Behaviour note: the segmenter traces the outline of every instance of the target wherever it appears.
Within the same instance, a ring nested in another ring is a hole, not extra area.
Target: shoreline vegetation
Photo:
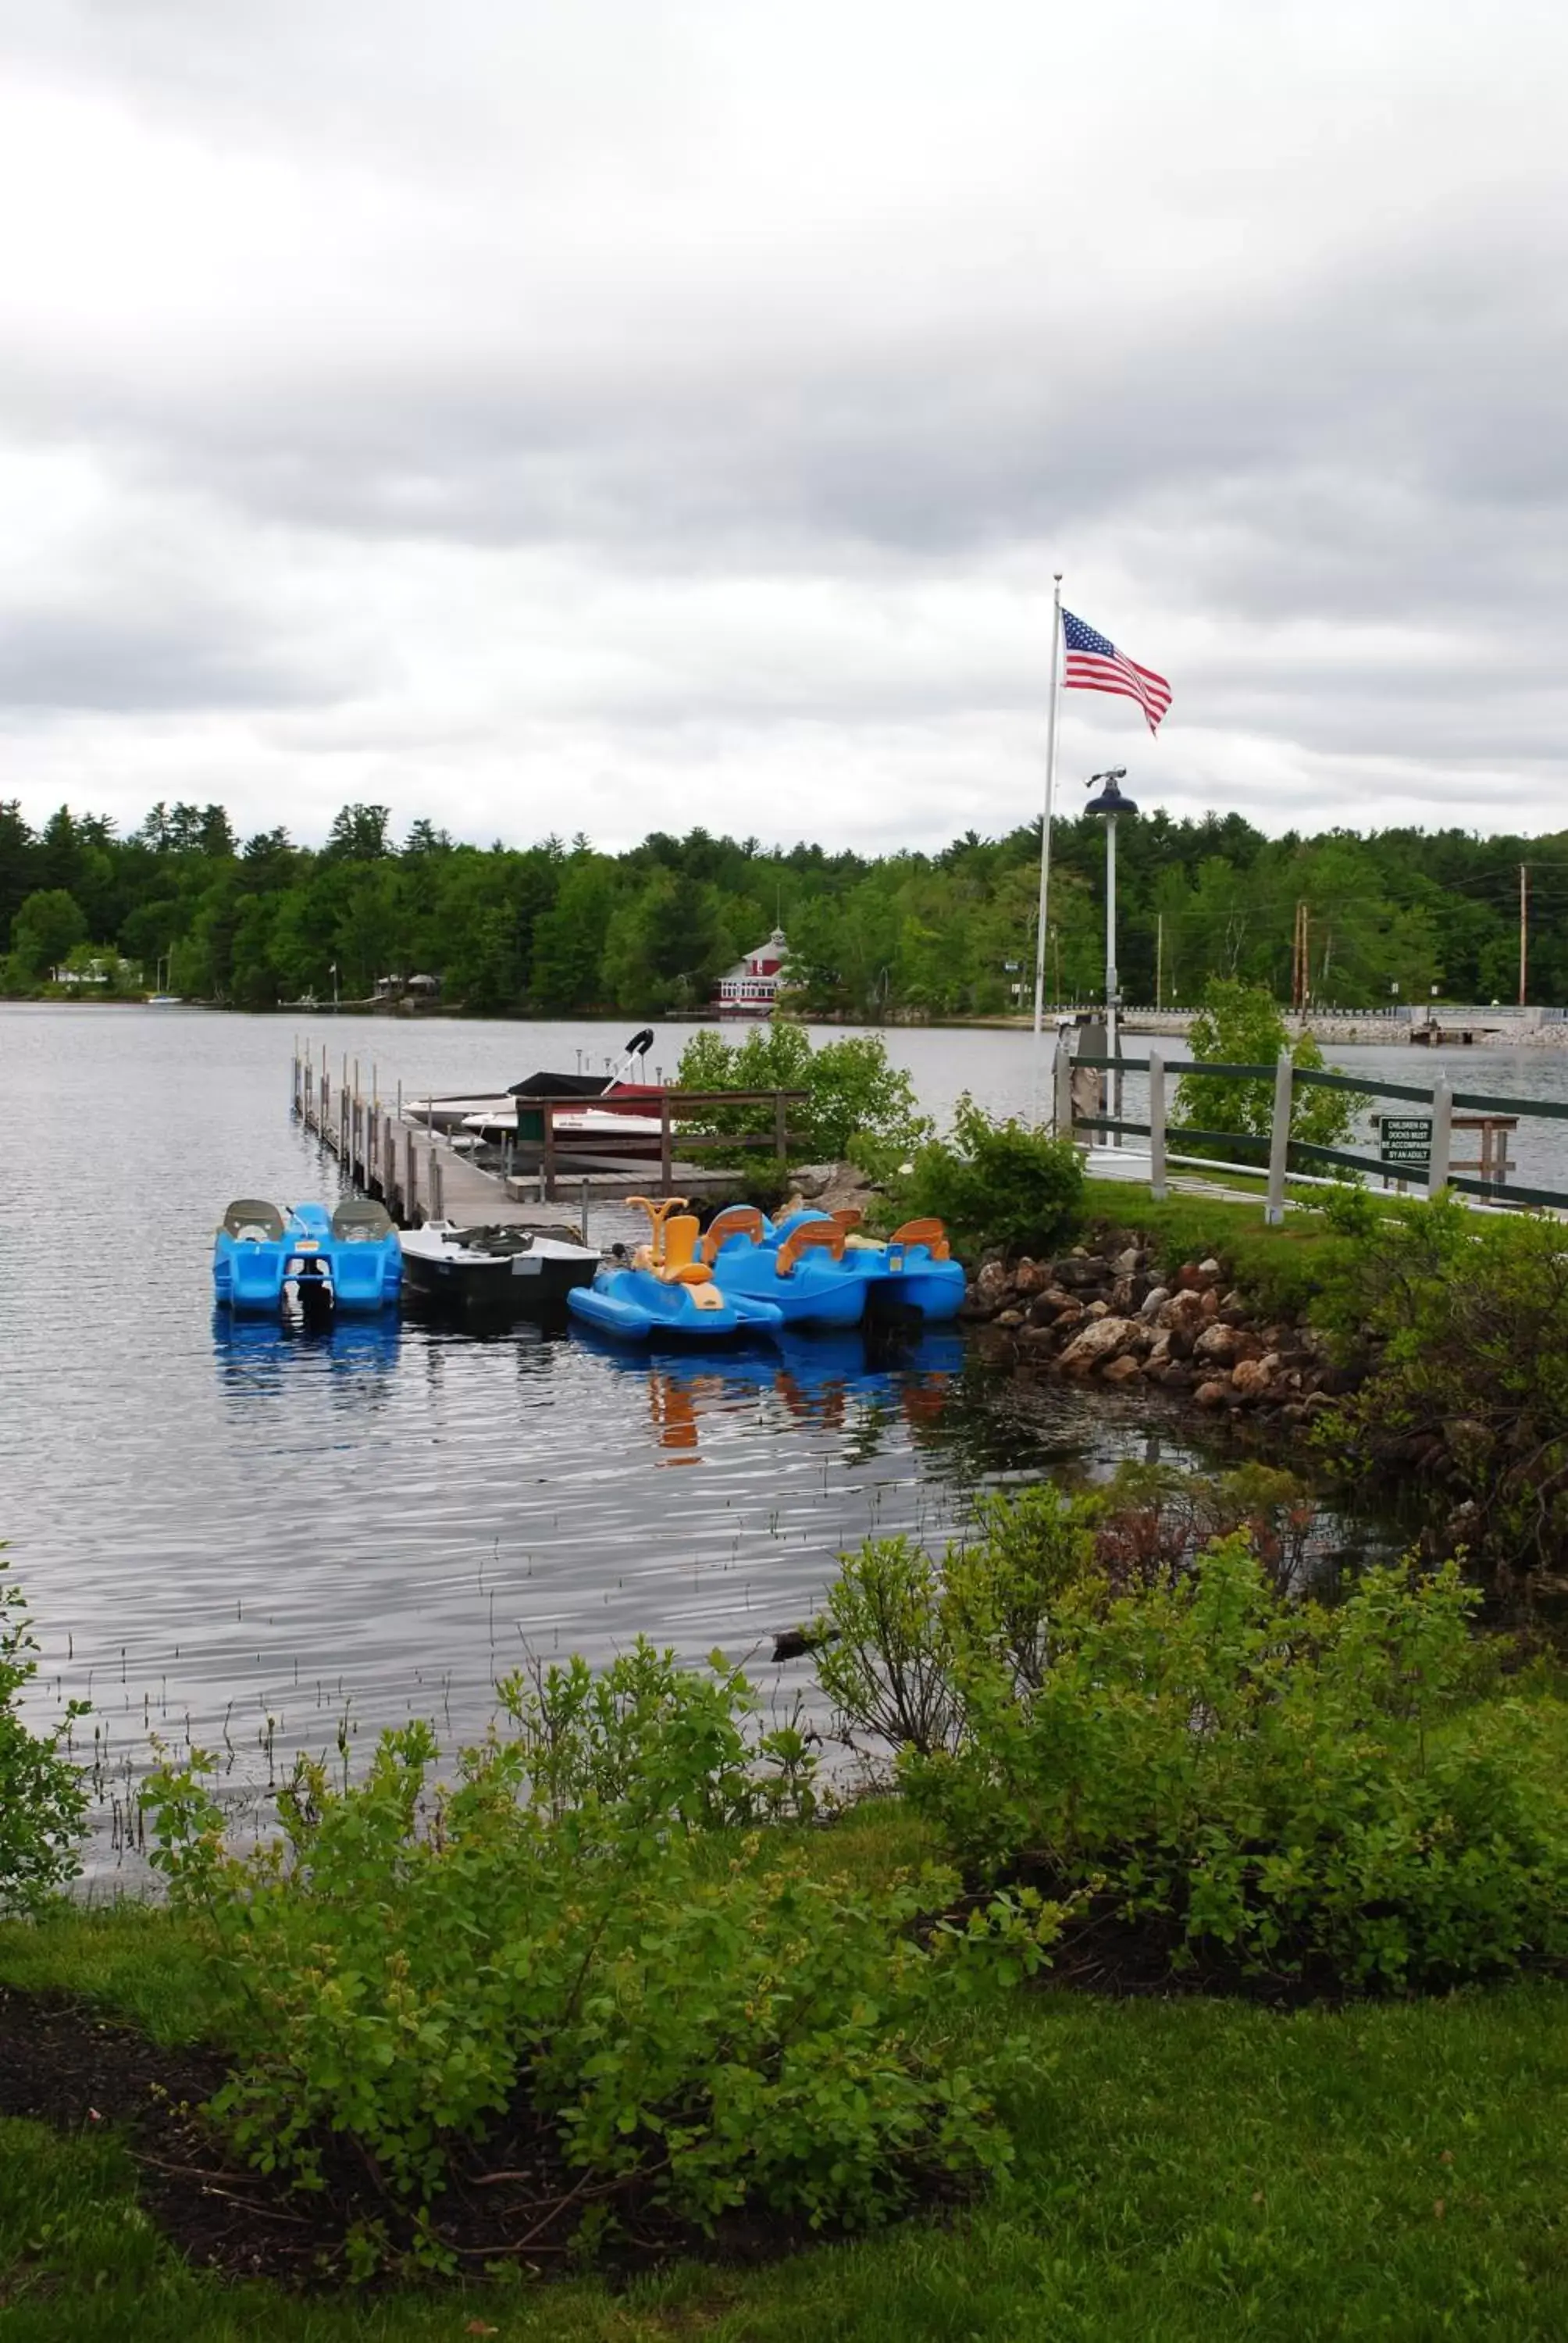
[[[35,997],[61,971],[73,996],[156,992],[252,1011],[334,999],[368,1005],[384,980],[436,980],[443,1004],[476,1016],[657,1016],[700,1011],[722,971],[781,926],[789,1003],[804,1018],[875,1023],[1003,1019],[1032,994],[1040,835],[1033,822],[990,840],[971,831],[937,851],[855,852],[658,830],[620,853],[552,836],[525,849],[463,843],[424,819],[397,840],[385,806],[346,804],[319,849],[299,846],[280,828],[240,839],[222,805],[158,804],[126,836],[106,818],[61,808],[35,830],[14,800],[0,800],[0,997]],[[1314,1011],[1385,1011],[1392,1002],[1514,1001],[1519,988],[1518,865],[1529,862],[1542,902],[1568,869],[1568,837],[1480,839],[1460,830],[1265,837],[1237,816],[1177,823],[1160,811],[1124,826],[1118,854],[1121,973],[1130,1000],[1194,1004],[1215,978],[1261,986],[1281,1000],[1303,992]],[[1091,1001],[1102,983],[1103,840],[1093,818],[1056,823],[1045,978],[1053,1001]],[[1529,940],[1532,1001],[1568,1000],[1568,930],[1544,917]]]
[[[0,1621],[0,2307],[6,2338],[529,2337],[961,2338],[1535,2338],[1568,2329],[1560,2110],[1568,2072],[1568,1684],[1534,1604],[1560,1584],[1568,1534],[1568,1265],[1556,1223],[1340,1192],[1271,1230],[1251,1207],[1187,1195],[1158,1205],[1088,1185],[1073,1149],[962,1105],[939,1139],[874,1049],[774,1031],[694,1041],[708,1087],[750,1088],[757,1060],[794,1052],[827,1145],[853,1159],[872,1222],[940,1212],[970,1264],[975,1338],[1021,1372],[1165,1388],[1235,1426],[1268,1423],[1327,1480],[1397,1488],[1422,1511],[1410,1555],[1335,1577],[1315,1539],[1312,1490],[1265,1448],[1201,1475],[1137,1465],[1085,1492],[1037,1483],[978,1497],[966,1532],[939,1554],[899,1535],[849,1552],[801,1635],[820,1697],[780,1718],[720,1654],[696,1670],[643,1642],[606,1667],[541,1663],[502,1682],[487,1737],[457,1753],[417,1721],[387,1735],[357,1778],[302,1758],[281,1794],[276,1837],[236,1846],[202,1755],[161,1756],[144,1802],[165,1902],[86,1909],[57,1899],[82,1821],[63,1731],[20,1716],[35,1659],[19,1596]],[[819,1731],[856,1757],[859,1794],[836,1791]]]

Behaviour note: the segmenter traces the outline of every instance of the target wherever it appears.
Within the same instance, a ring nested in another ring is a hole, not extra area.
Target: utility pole
[[[1528,970],[1528,910],[1529,906],[1528,865],[1523,862],[1519,867],[1520,895],[1519,900],[1519,1006],[1523,1007],[1526,1002]]]
[[[1304,1012],[1310,985],[1309,924],[1310,918],[1307,902],[1302,899],[1296,903],[1292,950],[1292,1006],[1299,1014]]]

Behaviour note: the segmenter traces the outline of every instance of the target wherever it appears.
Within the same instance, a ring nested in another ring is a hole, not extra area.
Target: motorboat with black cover
[[[544,1229],[512,1225],[459,1227],[445,1220],[404,1232],[402,1238],[405,1291],[410,1299],[469,1320],[505,1324],[519,1318],[544,1320],[565,1313],[568,1292],[591,1282],[600,1265],[600,1256],[568,1228]]]
[[[603,1072],[562,1073],[545,1070],[529,1075],[498,1093],[431,1097],[407,1101],[404,1111],[410,1119],[426,1123],[431,1130],[463,1131],[487,1141],[528,1132],[520,1117],[527,1115],[528,1101],[545,1098],[582,1100],[587,1110],[592,1101],[613,1109],[616,1117],[658,1118],[663,1086],[641,1080],[654,1039],[653,1030],[646,1027],[628,1038],[618,1069],[607,1058]]]

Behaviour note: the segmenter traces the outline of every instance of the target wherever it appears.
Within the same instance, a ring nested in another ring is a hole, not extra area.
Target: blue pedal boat
[[[865,1279],[847,1262],[845,1249],[851,1216],[801,1212],[775,1226],[754,1206],[733,1206],[718,1212],[702,1239],[701,1253],[725,1295],[768,1302],[779,1310],[787,1327],[848,1329],[859,1324],[864,1313],[868,1287]]]
[[[724,1290],[762,1294],[778,1302],[789,1324],[844,1327],[859,1323],[867,1308],[883,1301],[918,1311],[929,1324],[955,1318],[964,1298],[965,1278],[961,1265],[950,1258],[943,1223],[935,1219],[910,1220],[882,1242],[859,1234],[859,1212],[848,1210],[830,1214],[809,1207],[773,1224],[752,1207],[731,1207],[715,1216],[703,1242],[704,1253]]]
[[[627,1202],[640,1205],[649,1216],[651,1239],[634,1254],[629,1265],[601,1269],[590,1285],[576,1287],[566,1297],[572,1315],[586,1325],[624,1341],[671,1340],[684,1343],[710,1343],[749,1334],[773,1334],[783,1323],[782,1312],[772,1302],[726,1292],[716,1281],[710,1264],[697,1255],[699,1221],[685,1212],[686,1198],[672,1198],[657,1202],[636,1196]]]
[[[275,1315],[291,1307],[312,1318],[375,1312],[397,1306],[402,1288],[402,1253],[396,1229],[381,1203],[347,1199],[331,1210],[311,1202],[293,1208],[286,1217],[273,1204],[256,1199],[239,1199],[229,1205],[214,1239],[213,1272],[216,1302],[236,1313]]]

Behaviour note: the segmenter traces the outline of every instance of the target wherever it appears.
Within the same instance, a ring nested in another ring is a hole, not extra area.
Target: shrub
[[[1050,1618],[1050,1662],[1035,1688],[973,1645],[957,1652],[966,1729],[956,1749],[903,1760],[904,1783],[968,1860],[1003,1869],[1026,1863],[1067,1891],[1094,1884],[1125,1919],[1150,1928],[1180,1965],[1217,1957],[1243,1968],[1366,1986],[1432,1986],[1568,1954],[1568,1815],[1543,1754],[1540,1719],[1524,1703],[1478,1697],[1469,1596],[1452,1568],[1423,1581],[1400,1570],[1371,1572],[1336,1611],[1282,1604],[1242,1536],[1214,1544],[1187,1574],[1110,1599],[1091,1583],[1069,1591]]]
[[[797,1152],[817,1161],[838,1161],[849,1155],[853,1141],[879,1163],[897,1164],[929,1133],[931,1125],[919,1111],[910,1076],[888,1062],[884,1041],[877,1035],[852,1036],[815,1048],[801,1026],[777,1021],[752,1028],[739,1045],[712,1031],[700,1031],[687,1044],[677,1071],[677,1086],[699,1091],[804,1089],[808,1099],[789,1113]],[[769,1131],[772,1124],[768,1109],[717,1107],[696,1111],[689,1118],[693,1128],[722,1134]],[[746,1151],[735,1151],[734,1161],[748,1161]]]
[[[1206,989],[1203,1006],[1191,1023],[1188,1041],[1191,1058],[1224,1063],[1272,1066],[1288,1041],[1283,1016],[1268,990],[1226,979],[1212,979]],[[1273,1122],[1273,1076],[1249,1081],[1191,1072],[1181,1077],[1174,1097],[1171,1122],[1199,1130],[1267,1137]],[[1291,1138],[1320,1146],[1341,1146],[1352,1131],[1358,1099],[1350,1093],[1303,1087],[1292,1090]],[[1323,1065],[1322,1052],[1312,1033],[1303,1033],[1288,1046],[1296,1067],[1318,1071]],[[1217,1154],[1223,1151],[1198,1142],[1178,1142],[1195,1154]]]
[[[206,1915],[216,1949],[240,1980],[251,2012],[235,2080],[214,2105],[253,2161],[319,2187],[333,2134],[352,2145],[387,2207],[383,2247],[448,2265],[442,2198],[456,2176],[486,2182],[486,2138],[524,2120],[550,2125],[575,2183],[540,2214],[650,2200],[704,2225],[742,2203],[817,2223],[870,2224],[896,2210],[922,2174],[980,2175],[1010,2158],[984,2062],[960,2057],[943,2015],[1039,1965],[1057,1918],[1038,1898],[997,1898],[961,1922],[916,1923],[953,1902],[952,1875],[900,1875],[875,1892],[809,1871],[802,1854],[758,1835],[714,1842],[700,1825],[746,1811],[742,1723],[754,1704],[742,1678],[723,1668],[693,1678],[646,1648],[598,1679],[578,1662],[506,1688],[517,1730],[463,1753],[452,1787],[431,1788],[437,1746],[423,1725],[386,1734],[362,1783],[334,1788],[319,1765],[302,1764],[283,1805],[286,1838],[242,1858],[225,1852],[221,1815],[196,1766],[160,1772],[148,1788],[159,1862],[179,1903]],[[800,1753],[773,1749],[775,1780]]]
[[[1452,1492],[1469,1501],[1468,1538],[1503,1574],[1557,1561],[1568,1542],[1568,1243],[1553,1221],[1479,1215],[1449,1199],[1380,1208],[1345,1246],[1343,1266],[1320,1315],[1371,1359],[1371,1374],[1322,1424],[1316,1436],[1342,1465],[1367,1471],[1430,1449],[1439,1456]]]
[[[78,1846],[85,1833],[87,1796],[82,1772],[66,1753],[72,1721],[87,1712],[88,1703],[72,1701],[62,1721],[43,1733],[31,1731],[16,1712],[17,1696],[36,1674],[35,1644],[21,1588],[0,1582],[0,1911],[32,1911],[79,1870]]]
[[[910,1173],[893,1183],[894,1199],[901,1212],[940,1217],[958,1250],[969,1255],[989,1246],[1000,1246],[1010,1253],[1049,1254],[1076,1234],[1081,1221],[1083,1181],[1082,1161],[1069,1140],[1056,1141],[1015,1120],[993,1121],[966,1093],[957,1103],[951,1137],[920,1146]]]
[[[1301,1506],[1288,1478],[1250,1468],[1209,1484],[1183,1509],[1159,1477],[1081,1498],[1037,1489],[989,1501],[972,1537],[936,1564],[899,1541],[879,1541],[847,1561],[819,1621],[819,1673],[849,1729],[879,1733],[896,1748],[898,1779],[971,1873],[1039,1878],[1060,1898],[1096,1893],[1173,1960],[1372,1987],[1432,1986],[1568,1955],[1568,1810],[1547,1736],[1555,1710],[1500,1693],[1488,1650],[1469,1634],[1470,1595],[1452,1567],[1424,1579],[1403,1568],[1368,1572],[1336,1608],[1287,1600],[1283,1585]],[[1204,1530],[1227,1520],[1248,1526],[1203,1545]]]

